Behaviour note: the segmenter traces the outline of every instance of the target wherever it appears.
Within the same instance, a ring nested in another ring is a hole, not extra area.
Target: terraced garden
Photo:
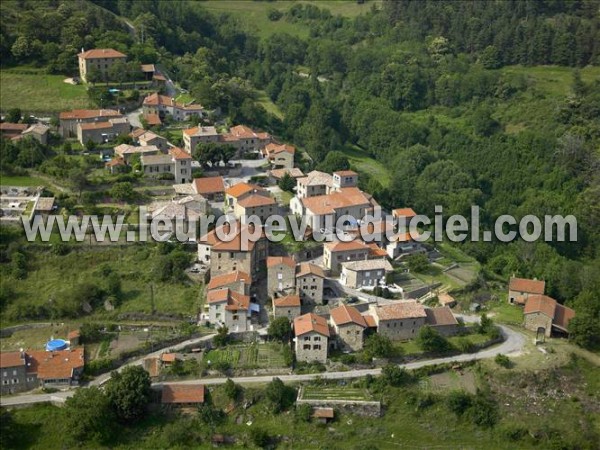
[[[373,399],[366,390],[362,388],[357,388],[341,386],[305,386],[302,391],[300,399],[305,400],[341,400],[364,401],[369,401]]]
[[[208,352],[204,359],[212,364],[225,363],[229,364],[233,368],[273,368],[284,367],[287,365],[285,361],[284,347],[279,344],[272,344],[257,345],[259,344],[229,346],[221,349],[215,349]]]

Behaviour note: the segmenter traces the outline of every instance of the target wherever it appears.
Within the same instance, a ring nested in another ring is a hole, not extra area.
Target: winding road
[[[470,354],[463,354],[446,357],[424,360],[401,364],[399,366],[409,370],[437,364],[472,361],[492,358],[499,354],[512,355],[519,354],[524,348],[526,341],[526,336],[518,331],[512,329],[505,326],[499,325],[505,340],[499,345]],[[297,382],[313,380],[317,378],[326,379],[343,379],[358,378],[368,375],[378,375],[382,372],[380,368],[333,372],[327,372],[312,374],[299,374],[233,377],[233,381],[240,384],[269,383],[275,376],[286,382]],[[61,403],[74,394],[74,389],[50,394],[26,394],[9,397],[1,397],[0,406],[13,406],[47,402]],[[223,376],[218,378],[202,378],[191,380],[156,383],[152,386],[159,387],[165,384],[193,384],[201,382],[206,385],[216,385],[225,383],[228,378]],[[192,339],[167,348],[175,350],[213,338],[214,334]],[[126,366],[141,365],[143,360],[148,357],[160,355],[165,349],[161,349],[121,366],[118,370],[123,370]],[[98,386],[103,384],[110,378],[110,374],[103,374],[88,384],[92,386]],[[464,316],[465,322],[471,322],[476,316]]]

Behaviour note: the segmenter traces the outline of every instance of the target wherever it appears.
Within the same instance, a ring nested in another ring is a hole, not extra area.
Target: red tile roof
[[[227,195],[232,197],[237,198],[245,194],[252,192],[264,192],[266,190],[259,186],[244,182],[242,182],[237,184],[230,187],[225,191]]]
[[[219,288],[225,286],[229,285],[232,283],[240,281],[247,285],[251,285],[251,277],[247,273],[240,271],[233,271],[233,272],[212,277],[207,287],[210,290]]]
[[[306,263],[301,263],[297,266],[296,273],[296,278],[308,275],[319,276],[317,277],[324,278],[325,276],[323,270],[321,267],[314,264],[304,262]]]
[[[59,118],[64,120],[79,119],[89,119],[105,117],[122,117],[121,113],[115,110],[110,110],[105,109],[101,110],[73,110],[59,113]]]
[[[554,320],[557,302],[552,298],[548,296],[544,295],[535,294],[529,296],[525,305],[524,310],[524,314],[541,313]]]
[[[148,125],[153,126],[161,125],[163,123],[162,122],[159,115],[154,113],[150,113],[148,114],[144,114],[144,119],[147,123]]]
[[[309,313],[304,315],[296,317],[294,320],[294,330],[295,336],[300,336],[310,332],[315,332],[324,336],[330,337],[329,327],[325,318],[317,315],[313,313]]]
[[[333,172],[335,174],[340,176],[341,177],[346,177],[355,176],[359,175],[355,172],[351,170],[343,170],[339,171]]]
[[[182,149],[178,147],[170,147],[169,152],[174,159],[179,160],[191,160],[192,156],[188,153]]]
[[[374,317],[372,315],[368,314],[364,314],[363,316],[365,320],[365,322],[369,328],[373,328],[377,327],[377,324]]]
[[[166,404],[195,403],[204,403],[205,395],[205,386],[201,384],[196,385],[172,384],[170,385],[164,385],[162,390],[161,403]]]
[[[178,359],[176,354],[174,353],[163,353],[161,356],[161,360],[164,362],[174,362]]]
[[[268,258],[267,256],[266,264],[268,268],[273,267],[273,266],[283,264],[291,267],[295,267],[296,265],[294,258],[287,256],[269,256]]]
[[[225,189],[224,184],[224,179],[220,176],[213,177],[195,178],[193,182],[195,190],[198,194],[210,194],[223,193]]]
[[[117,158],[113,158],[109,161],[105,163],[105,166],[110,167],[121,166],[125,166],[126,164],[123,158],[121,157],[115,157]]]
[[[353,323],[366,328],[367,326],[365,319],[359,312],[356,308],[344,304],[330,311],[332,321],[338,326],[343,325],[350,323]]]
[[[334,412],[333,408],[329,407],[314,407],[312,417],[316,418],[320,418],[333,419],[334,417]]]
[[[237,310],[248,310],[250,305],[250,297],[231,290],[228,288],[226,289],[216,289],[208,291],[207,300],[208,304],[214,303],[227,302],[226,309],[234,311]]]
[[[301,305],[301,301],[299,296],[297,295],[290,295],[286,296],[274,299],[273,302],[274,307],[300,307]]]
[[[575,311],[570,308],[557,303],[555,311],[555,316],[552,324],[564,330],[568,330],[568,326],[570,321],[575,315]]]
[[[29,126],[30,125],[24,124],[12,123],[6,122],[2,122],[4,123],[0,123],[0,131],[5,132],[7,131],[12,132],[22,132],[26,130]]]
[[[251,251],[254,249],[255,243],[252,239],[248,239],[242,242],[242,227],[238,222],[236,234],[229,241],[220,240],[217,234],[217,229],[213,230],[200,238],[200,243],[212,246],[212,251],[233,251],[237,252],[244,251]],[[225,224],[219,228],[227,237],[230,234],[225,231],[228,229],[228,224]],[[246,245],[242,249],[242,244]],[[251,235],[250,231],[248,231]]]
[[[517,278],[511,278],[509,284],[509,290],[513,291],[524,292],[532,294],[544,294],[545,288],[545,281],[540,280],[536,280]]]
[[[112,128],[113,124],[107,121],[103,121],[101,122],[79,123],[78,126],[83,130],[90,130],[103,129]]]
[[[408,219],[412,219],[411,218],[416,216],[417,215],[415,211],[411,208],[397,208],[392,211],[393,218],[394,217],[404,217]]]
[[[426,323],[431,326],[457,325],[458,323],[452,312],[450,308],[446,306],[435,308],[427,308],[425,311],[427,316]]]
[[[25,361],[22,357],[21,352],[15,351],[17,352],[0,352],[0,368],[8,368],[21,366],[25,366]]]
[[[355,187],[347,187],[326,195],[322,195],[304,198],[301,199],[302,204],[305,208],[310,210],[313,214],[320,215],[333,213],[337,210],[351,207],[364,206],[367,210],[372,206],[371,197]]]
[[[400,302],[376,307],[376,312],[380,320],[398,320],[402,319],[425,318],[427,317],[424,306],[415,301],[399,301]]]
[[[73,339],[78,338],[81,336],[80,330],[74,330],[70,332],[69,332],[67,336],[68,341],[69,340]]]
[[[326,242],[325,247],[331,252],[337,252],[348,251],[363,250],[370,251],[370,247],[359,239],[354,239],[348,242],[340,241]]]
[[[126,58],[126,55],[118,51],[111,48],[105,49],[91,49],[78,54],[79,57],[85,59],[90,59],[111,58]]]
[[[39,351],[28,351],[27,354],[32,359],[30,369],[34,371],[37,367],[37,377],[42,380],[49,379],[61,379],[72,378],[74,370],[83,368],[84,364],[84,350],[82,346],[78,348],[53,352]]]
[[[243,199],[238,201],[239,206],[243,208],[251,208],[263,206],[271,206],[276,204],[275,200],[271,197],[263,195],[257,194],[253,194]]]

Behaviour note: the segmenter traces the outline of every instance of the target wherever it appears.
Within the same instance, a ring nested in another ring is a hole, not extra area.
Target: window
[[[310,341],[310,336],[305,336],[304,339],[304,341]]]
[[[310,344],[305,344],[303,347],[304,350],[310,350],[311,347]]]
[[[317,344],[318,345],[313,345],[313,350],[320,350],[321,348],[321,346]]]
[[[320,336],[315,336],[313,340],[315,341],[319,341],[321,340]]]
[[[365,272],[365,276],[366,278],[370,278],[370,271],[366,271],[368,272]]]
[[[233,320],[236,321],[240,318],[239,317],[237,314],[234,314],[232,317]]]
[[[17,374],[17,370],[13,370],[13,376],[16,376]]]
[[[230,252],[229,256],[230,258],[234,258],[235,255],[234,252]]]
[[[283,274],[281,273],[277,273],[277,278],[278,280],[282,280],[283,278]]]

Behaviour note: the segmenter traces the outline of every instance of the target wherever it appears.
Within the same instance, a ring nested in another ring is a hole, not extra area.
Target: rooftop
[[[297,295],[290,295],[282,297],[273,299],[273,306],[276,307],[300,307],[301,305],[300,297]]]
[[[169,384],[162,387],[161,403],[166,404],[193,403],[204,403],[205,393],[205,386],[201,384],[196,385],[178,384]]]
[[[524,310],[524,314],[537,313],[541,313],[552,319],[554,319],[557,304],[556,300],[548,296],[544,295],[535,294],[528,297]]]
[[[252,184],[244,182],[241,182],[230,187],[225,191],[227,195],[232,197],[237,198],[243,195],[253,192],[265,192],[265,189],[257,185]]]
[[[278,265],[286,265],[291,267],[295,267],[296,265],[295,259],[293,257],[285,256],[269,256],[268,258],[267,256],[266,264],[268,268]]]
[[[22,352],[15,351],[13,352],[0,352],[0,368],[5,369],[3,368],[8,368],[21,366],[25,366],[25,361],[22,356]]]
[[[59,113],[59,118],[64,120],[75,119],[91,119],[95,118],[116,117],[121,117],[122,115],[119,111],[107,109],[93,110],[73,110]]]
[[[240,271],[233,271],[233,272],[212,277],[207,287],[210,290],[219,288],[230,284],[236,282],[241,281],[248,286],[251,282],[251,278],[247,273]]]
[[[276,179],[281,179],[286,173],[288,174],[293,178],[299,178],[304,176],[303,172],[298,168],[293,168],[289,169],[286,168],[282,169],[275,169],[268,172],[270,176],[271,176]]]
[[[397,208],[392,211],[392,215],[395,217],[404,217],[408,219],[409,219],[416,216],[417,215],[415,211],[411,208]]]
[[[214,289],[209,291],[207,295],[207,303],[211,304],[216,303],[227,302],[226,309],[234,311],[239,310],[248,310],[250,306],[250,297],[239,293],[228,288],[221,289]]]
[[[359,188],[353,187],[348,187],[333,192],[327,195],[314,196],[301,199],[303,206],[314,214],[318,215],[335,213],[336,210],[346,208],[361,206],[368,208],[372,206],[372,198],[363,192]]]
[[[342,263],[342,266],[349,270],[358,271],[381,270],[382,269],[388,272],[393,270],[393,268],[389,262],[385,259],[368,259],[370,260],[351,261]]]
[[[400,301],[395,303],[379,306],[375,310],[380,320],[397,320],[402,319],[425,318],[427,317],[424,306],[419,303],[411,300],[412,301]]]
[[[343,325],[350,323],[353,323],[366,328],[367,326],[365,319],[359,312],[356,308],[344,304],[340,306],[331,310],[330,312],[332,321],[338,326]]]
[[[37,373],[38,379],[64,379],[72,377],[74,370],[84,367],[84,351],[83,347],[78,347],[73,349],[52,352],[42,351],[28,351],[27,354],[32,360],[28,372]]]
[[[305,178],[300,178],[297,180],[299,184],[310,186],[317,186],[322,185],[331,186],[333,182],[333,177],[327,173],[314,170],[308,173]]]
[[[300,277],[308,275],[311,275],[323,278],[325,277],[323,270],[320,266],[308,262],[304,262],[297,265],[296,272],[296,277]]]
[[[315,332],[324,336],[330,337],[329,327],[325,318],[317,315],[313,313],[309,313],[301,316],[296,317],[294,320],[294,330],[295,336],[300,336],[307,333],[311,332]]]
[[[458,322],[453,314],[451,310],[447,305],[442,307],[434,308],[427,308],[425,311],[427,316],[426,323],[431,326],[456,325],[458,324]]]
[[[245,198],[238,201],[238,204],[243,208],[250,208],[264,206],[271,206],[276,204],[276,201],[272,197],[258,194],[252,194]]]
[[[328,242],[325,244],[325,248],[332,252],[350,251],[363,250],[369,251],[370,247],[362,241],[358,239],[354,239],[348,242],[342,241],[338,241]]]
[[[168,154],[164,154],[148,155],[142,154],[141,159],[142,165],[146,165],[167,164],[171,164],[173,161],[173,157]]]
[[[539,280],[533,280],[529,279],[517,278],[514,277],[510,279],[509,286],[509,290],[522,292],[526,292],[532,294],[544,294],[545,288],[545,281]]]
[[[198,126],[183,130],[183,133],[187,135],[192,137],[207,136],[215,136],[219,134],[217,130],[214,126]]]
[[[105,49],[91,49],[78,54],[79,57],[83,59],[91,59],[112,58],[126,58],[126,55],[118,51],[111,48],[107,48]]]

